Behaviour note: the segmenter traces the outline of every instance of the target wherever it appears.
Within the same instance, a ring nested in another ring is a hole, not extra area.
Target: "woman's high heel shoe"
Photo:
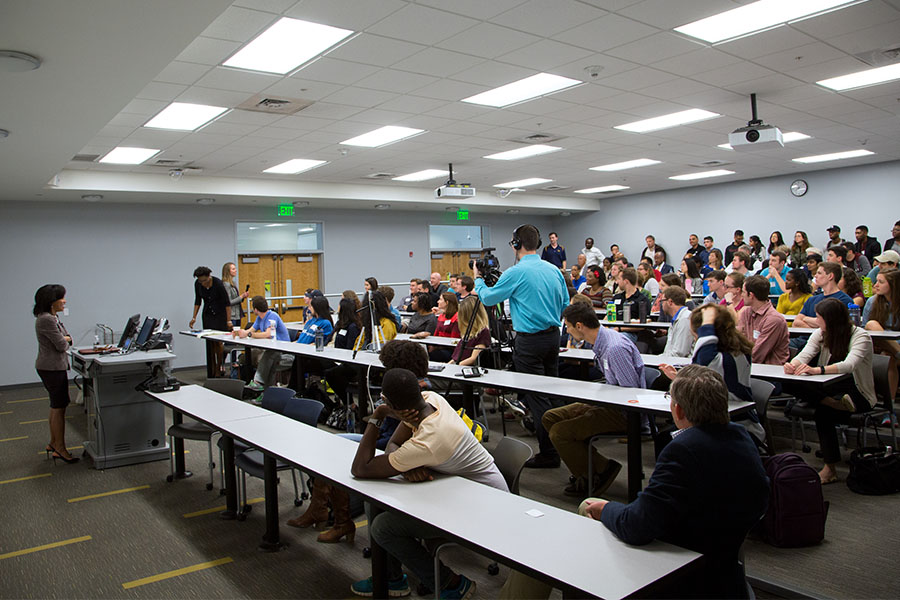
[[[77,463],[80,459],[77,457],[71,457],[67,458],[62,455],[56,450],[51,446],[47,446],[50,447],[52,452],[50,455],[53,459],[55,464],[56,459],[59,459],[68,464]]]

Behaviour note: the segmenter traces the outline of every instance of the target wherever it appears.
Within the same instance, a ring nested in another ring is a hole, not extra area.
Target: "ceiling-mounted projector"
[[[476,189],[467,183],[458,184],[453,178],[452,163],[448,165],[449,177],[445,185],[436,188],[434,192],[435,198],[473,198],[476,194]]]
[[[734,150],[741,151],[754,150],[768,148],[783,148],[784,144],[782,133],[779,128],[766,124],[762,120],[757,118],[756,94],[751,94],[751,101],[752,119],[748,123],[746,127],[742,127],[729,134],[729,143]]]

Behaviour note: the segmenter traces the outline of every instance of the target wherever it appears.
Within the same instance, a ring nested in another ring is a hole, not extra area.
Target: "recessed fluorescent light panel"
[[[485,156],[482,158],[500,160],[516,160],[563,150],[563,148],[554,146],[537,144],[531,145],[516,149]]]
[[[352,31],[291,18],[282,18],[223,63],[224,66],[280,74],[288,73],[334,46],[351,35]]]
[[[133,147],[116,147],[97,162],[103,163],[136,165],[140,164],[159,153],[162,150]]]
[[[609,185],[607,186],[597,187],[578,190],[575,190],[575,193],[584,194],[589,194],[611,192],[620,191],[630,189],[630,186],[614,185]]]
[[[817,84],[837,91],[841,91],[879,84],[900,79],[900,63],[879,67],[816,82]]]
[[[282,174],[297,174],[317,167],[327,163],[327,161],[306,159],[293,159],[264,170],[263,173]]]
[[[811,136],[798,132],[787,132],[783,134],[782,139],[784,143],[789,143],[806,139],[811,139]],[[733,150],[733,147],[728,143],[717,145],[717,147],[727,150]]]
[[[526,179],[497,184],[492,187],[505,188],[523,187],[545,183],[553,181],[552,179],[536,178],[530,178]]]
[[[708,178],[716,177],[734,174],[734,171],[721,169],[679,175],[670,177],[668,178],[672,180],[685,181]]]
[[[222,107],[187,103],[173,102],[144,125],[144,127],[174,130],[193,131],[205,125],[226,112],[228,108]]]
[[[342,145],[360,146],[367,147],[378,147],[415,136],[424,132],[426,130],[395,126],[386,126],[361,135],[341,142]]]
[[[424,170],[392,178],[392,180],[397,181],[415,182],[428,180],[446,176],[449,172],[447,170],[439,169],[426,169]]]
[[[615,129],[639,133],[644,133],[697,122],[719,117],[720,114],[700,109],[690,109],[618,126],[615,126]]]
[[[871,155],[875,153],[867,150],[855,150],[849,151],[811,156],[797,158],[793,159],[793,162],[807,164],[854,158]]]
[[[680,33],[712,43],[716,43],[759,32],[794,21],[839,8],[843,8],[859,2],[860,0],[761,0],[675,28]]]
[[[464,102],[495,107],[503,107],[553,93],[568,88],[581,84],[581,81],[547,73],[540,73],[530,77],[463,99]]]
[[[628,161],[589,168],[590,170],[610,172],[608,171],[616,171],[648,166],[656,164],[660,164],[661,161],[644,158]]]

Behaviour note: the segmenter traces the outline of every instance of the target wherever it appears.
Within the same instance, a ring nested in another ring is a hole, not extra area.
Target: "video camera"
[[[469,268],[476,268],[487,286],[492,287],[497,281],[502,273],[499,267],[500,266],[499,259],[492,253],[497,248],[484,248],[484,254],[481,258],[475,259],[469,261]]]

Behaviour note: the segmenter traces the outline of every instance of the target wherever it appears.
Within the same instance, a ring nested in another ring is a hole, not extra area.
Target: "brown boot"
[[[328,504],[333,492],[334,488],[330,485],[321,480],[315,482],[309,506],[303,515],[291,519],[287,521],[287,525],[300,528],[306,528],[320,524],[325,524],[328,520]]]
[[[335,486],[332,490],[332,508],[334,519],[334,525],[330,530],[320,533],[317,539],[318,542],[329,543],[338,543],[345,535],[350,543],[354,541],[356,530],[356,524],[350,519],[349,498],[348,492]]]

